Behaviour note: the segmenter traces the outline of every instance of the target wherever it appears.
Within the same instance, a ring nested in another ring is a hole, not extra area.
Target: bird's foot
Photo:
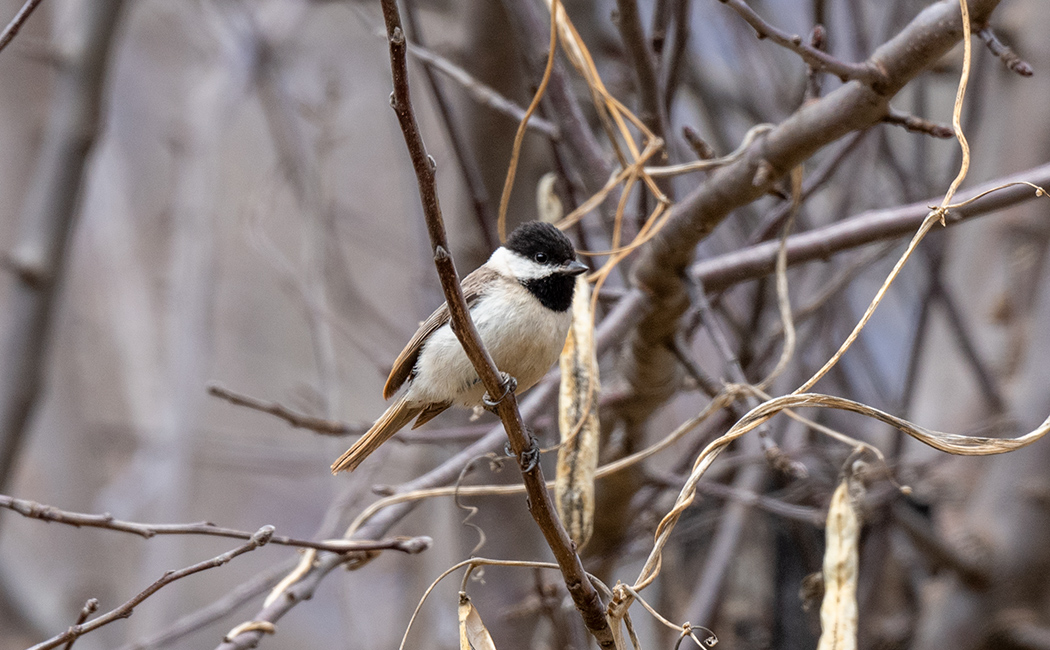
[[[486,391],[481,401],[487,410],[494,412],[499,404],[512,392],[516,390],[517,386],[517,380],[513,377],[506,373],[501,371],[503,393],[496,399],[492,399]]]
[[[531,471],[538,465],[541,455],[541,451],[536,438],[532,434],[530,430],[526,429],[525,432],[528,437],[529,445],[517,458],[521,472],[526,473]],[[514,457],[515,455],[508,440],[504,447],[504,452],[507,457]]]
[[[540,460],[540,449],[536,439],[530,432],[526,432],[529,438],[529,447],[520,454],[518,460],[522,473],[527,473],[532,471],[538,464]]]

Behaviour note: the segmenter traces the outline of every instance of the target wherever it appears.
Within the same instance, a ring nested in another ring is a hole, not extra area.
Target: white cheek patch
[[[553,271],[552,267],[539,264],[501,246],[495,250],[488,260],[487,264],[504,275],[520,280],[527,280],[541,278],[551,275]]]

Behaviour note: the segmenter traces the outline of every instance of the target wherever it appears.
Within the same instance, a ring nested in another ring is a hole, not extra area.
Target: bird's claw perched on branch
[[[497,407],[508,395],[516,390],[517,386],[517,380],[513,377],[506,373],[501,371],[502,384],[503,390],[502,394],[496,399],[492,399],[488,393],[486,392],[482,399],[483,406],[492,413]]]

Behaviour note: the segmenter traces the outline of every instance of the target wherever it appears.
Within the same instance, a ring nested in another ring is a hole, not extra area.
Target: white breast
[[[482,340],[499,369],[517,379],[519,393],[531,387],[543,377],[557,360],[563,347],[571,320],[571,310],[560,313],[545,308],[523,286],[508,278],[496,292],[498,299],[490,293],[481,297],[472,309],[471,314]],[[416,376],[408,390],[407,399],[416,402],[441,402],[450,400],[462,406],[473,407],[481,403],[485,390],[450,327],[446,324],[432,334],[422,348],[416,366]]]

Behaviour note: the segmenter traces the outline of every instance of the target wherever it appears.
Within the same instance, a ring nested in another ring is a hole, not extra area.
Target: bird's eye
[[[534,255],[534,260],[538,263],[542,264],[546,263],[548,259],[548,254],[541,252],[539,252]]]

